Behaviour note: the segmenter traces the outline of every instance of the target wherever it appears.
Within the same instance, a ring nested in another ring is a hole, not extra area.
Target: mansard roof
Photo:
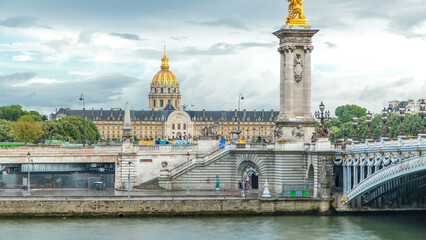
[[[207,111],[204,110],[200,111],[185,111],[190,117],[192,121],[234,121],[238,121],[237,114],[237,110],[223,111]],[[132,121],[166,121],[168,117],[174,110],[159,110],[155,111],[151,110],[131,110],[130,112]],[[124,110],[97,110],[91,109],[93,110],[85,110],[85,113],[88,120],[95,121],[124,121]],[[257,122],[255,121],[263,122],[274,121],[275,117],[280,113],[272,110],[268,111],[247,111],[243,110],[238,113],[241,122]],[[56,114],[51,114],[51,119],[56,119],[62,116],[83,116],[83,110],[73,110],[61,108]]]

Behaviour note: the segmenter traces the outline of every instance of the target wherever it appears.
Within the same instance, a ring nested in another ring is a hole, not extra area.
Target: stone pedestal
[[[312,42],[312,38],[319,30],[313,30],[308,26],[297,26],[289,25],[282,28],[274,33],[280,40],[280,44],[278,50],[281,56],[280,67],[280,113],[276,120],[277,140],[284,140],[287,142],[306,142],[311,140],[312,134],[314,132],[315,120],[312,113],[311,104],[311,53],[313,49]]]

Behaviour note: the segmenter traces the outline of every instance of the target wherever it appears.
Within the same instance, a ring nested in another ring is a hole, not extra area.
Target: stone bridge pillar
[[[278,49],[281,56],[280,69],[280,113],[276,120],[277,134],[277,140],[285,140],[288,142],[303,142],[310,141],[314,128],[315,121],[312,114],[311,103],[311,53],[313,49],[312,42],[312,37],[320,30],[314,30],[308,25],[303,26],[285,25],[278,31],[273,34],[280,39],[280,45]]]

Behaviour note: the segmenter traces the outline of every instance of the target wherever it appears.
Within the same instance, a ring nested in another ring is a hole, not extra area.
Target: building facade
[[[202,135],[202,130],[208,127],[215,126],[216,132],[220,139],[230,140],[232,136],[231,132],[241,129],[240,139],[255,140],[261,138],[270,142],[274,137],[275,119],[280,113],[273,110],[249,111],[244,110],[240,111],[235,110],[223,111],[191,111],[181,110],[181,95],[178,81],[176,77],[169,69],[169,59],[166,54],[166,48],[164,48],[164,55],[162,58],[161,70],[154,76],[150,87],[149,100],[149,110],[131,110],[131,114],[132,128],[131,132],[134,137],[141,140],[196,139]],[[124,113],[121,108],[107,110],[101,109],[97,110],[93,109],[89,110],[72,110],[68,108],[61,108],[55,113],[51,115],[51,119],[59,119],[68,116],[85,116],[86,119],[93,121],[98,128],[101,138],[105,140],[122,139],[123,133],[122,126],[124,119]]]

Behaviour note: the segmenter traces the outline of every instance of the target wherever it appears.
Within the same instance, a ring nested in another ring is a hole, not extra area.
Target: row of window
[[[166,106],[164,105],[165,101],[166,100],[160,100],[159,104],[160,102],[159,106],[157,106],[157,101],[155,100],[153,100],[153,103],[154,107],[162,107]],[[175,102],[174,106],[178,106],[178,103],[176,99]],[[171,100],[167,100],[167,103],[170,104],[171,104]]]
[[[169,93],[173,93],[171,92],[176,93],[176,89],[175,87],[172,91],[171,88],[166,88],[168,89],[167,92]],[[162,88],[160,88],[160,93],[164,93],[164,89]],[[157,93],[158,91],[158,89],[156,88],[154,88],[154,92]]]

